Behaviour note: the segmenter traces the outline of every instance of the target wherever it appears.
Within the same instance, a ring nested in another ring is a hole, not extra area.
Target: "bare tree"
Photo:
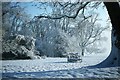
[[[25,13],[24,8],[25,7],[21,7],[20,4],[16,3],[7,2],[3,2],[2,5],[2,9],[3,15],[2,16],[3,24],[2,22],[3,26],[3,28],[2,28],[4,32],[5,30],[5,34],[6,36],[18,34],[19,31],[23,29],[21,28],[26,28],[24,27],[26,26],[23,27],[23,23],[24,24],[28,21],[30,20],[28,16],[29,16],[29,15]]]
[[[77,22],[77,26],[76,24],[75,27],[74,32],[72,32],[73,35],[77,35],[76,36],[79,41],[79,47],[80,45],[82,52],[81,53],[84,57],[85,50],[89,52],[88,48],[89,48],[91,44],[95,44],[97,41],[101,41],[102,40],[101,33],[107,29],[107,27],[104,28],[97,24],[96,21],[98,20],[97,17],[99,15],[95,15],[95,16],[90,17],[92,18],[88,18],[91,20],[88,20],[80,21],[80,17],[79,20],[75,20],[79,22]]]

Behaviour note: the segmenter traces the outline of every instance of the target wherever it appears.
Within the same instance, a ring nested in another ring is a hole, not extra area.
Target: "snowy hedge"
[[[22,35],[18,35],[14,36],[10,36],[8,40],[3,40],[2,43],[2,48],[3,46],[2,51],[2,59],[37,59],[41,57],[37,55],[41,54],[39,52],[35,50],[35,39],[31,37],[26,37]]]

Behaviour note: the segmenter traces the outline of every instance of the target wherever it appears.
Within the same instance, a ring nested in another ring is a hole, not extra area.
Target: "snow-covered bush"
[[[37,59],[41,57],[37,55],[39,54],[39,52],[35,50],[35,39],[34,38],[21,35],[17,35],[13,38],[12,39],[13,35],[12,37],[11,35],[9,40],[3,40],[3,44],[2,47],[3,45],[3,49],[2,58],[5,59]]]

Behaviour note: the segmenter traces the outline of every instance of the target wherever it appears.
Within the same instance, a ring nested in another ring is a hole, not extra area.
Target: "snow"
[[[104,60],[107,56],[106,56],[102,54],[93,54],[91,55],[87,55],[83,57],[83,62],[81,63],[77,62],[75,63],[67,62],[67,58],[49,58],[51,57],[44,59],[28,60],[8,60],[2,61],[2,67],[1,72],[2,70],[3,74],[2,76],[5,78],[11,77],[18,78],[94,78],[92,77],[99,78],[118,78],[120,75],[118,72],[118,68],[120,67],[102,68],[91,68],[86,66],[90,66],[95,65],[97,64]]]
[[[9,73],[5,75],[5,74],[2,75],[7,77],[10,76],[20,78],[25,78],[23,77],[28,78],[90,78],[94,77],[99,78],[118,78],[120,75],[118,72],[117,74],[117,68],[112,68],[108,69],[110,68],[100,69],[90,69],[82,68],[78,69],[66,70],[61,70],[51,71],[37,72],[30,72],[16,73],[9,74],[11,73]]]

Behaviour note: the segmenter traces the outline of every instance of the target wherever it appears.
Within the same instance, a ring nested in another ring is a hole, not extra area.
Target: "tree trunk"
[[[112,34],[111,38],[112,42],[112,47],[111,52],[107,59],[102,62],[96,66],[101,67],[107,67],[120,66],[120,7],[118,2],[104,2],[104,3],[106,7],[111,20],[112,26],[112,32],[111,36]]]
[[[84,49],[82,49],[82,56],[84,56]]]

